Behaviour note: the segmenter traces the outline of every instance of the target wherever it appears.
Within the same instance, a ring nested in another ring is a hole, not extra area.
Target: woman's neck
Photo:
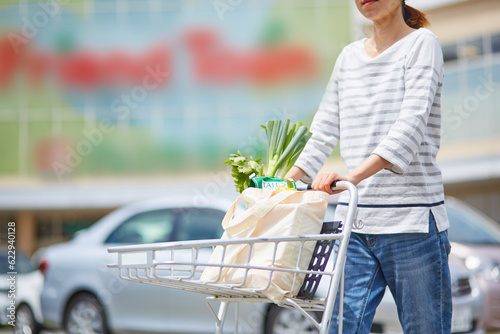
[[[367,40],[365,46],[368,52],[371,56],[375,56],[381,53],[402,38],[415,30],[406,24],[401,15],[385,17],[383,19],[373,22],[373,36]]]

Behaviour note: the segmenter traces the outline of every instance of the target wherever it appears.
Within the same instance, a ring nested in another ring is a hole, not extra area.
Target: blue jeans
[[[369,334],[375,312],[388,286],[396,302],[399,319],[405,334],[451,334],[452,303],[450,275],[448,264],[448,257],[450,246],[446,231],[438,232],[433,215],[430,213],[429,226],[429,233],[414,233],[373,235],[352,233],[348,247],[345,271],[345,284],[343,334]],[[338,294],[329,333],[333,334],[337,333],[338,319]]]

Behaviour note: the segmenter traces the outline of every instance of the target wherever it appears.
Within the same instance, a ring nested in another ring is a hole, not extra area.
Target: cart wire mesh
[[[338,222],[324,223],[322,234],[290,236],[282,237],[198,240],[112,247],[107,251],[117,254],[117,263],[108,266],[119,270],[120,279],[155,285],[209,295],[206,302],[216,321],[216,333],[221,333],[227,304],[235,302],[263,302],[268,303],[273,302],[261,293],[270,287],[274,276],[285,273],[293,275],[291,291],[299,291],[297,295],[287,295],[278,305],[297,309],[319,329],[321,333],[327,333],[338,289],[340,289],[340,318],[342,317],[343,287],[343,272],[347,247],[356,212],[357,200],[356,188],[350,182],[340,181],[337,186],[345,188],[349,191],[350,199],[346,218],[343,223]],[[295,268],[282,268],[275,261],[280,246],[286,243],[296,243],[299,249]],[[242,245],[248,250],[246,263],[234,264],[224,263],[224,256],[229,246]],[[253,249],[262,242],[273,245],[269,263],[265,265],[256,265],[251,263]],[[233,284],[218,283],[224,270],[239,269],[244,272],[241,281]],[[267,273],[267,280],[258,288],[248,288],[244,286],[250,274],[256,271]],[[315,243],[313,256],[306,270],[300,268],[299,263],[306,243]],[[201,280],[200,276],[206,267],[218,268],[219,276],[212,280]],[[327,293],[319,297],[315,296],[321,278],[329,278]],[[208,261],[215,247],[222,247],[222,258],[218,261]],[[331,268],[326,265],[336,240],[338,244]],[[316,321],[307,311],[323,311],[323,316],[321,322]],[[217,315],[207,301],[222,301]],[[340,322],[339,333],[341,333],[342,327]]]

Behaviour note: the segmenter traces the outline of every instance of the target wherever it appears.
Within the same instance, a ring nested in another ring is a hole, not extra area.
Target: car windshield
[[[448,237],[451,242],[466,244],[481,245],[500,245],[500,228],[496,228],[491,222],[486,219],[481,215],[466,207],[451,205],[446,204],[446,207],[450,223],[450,227],[448,230]],[[325,221],[332,220],[335,212],[336,205],[330,203],[325,217]]]
[[[449,233],[448,236],[450,241],[464,244],[485,245],[500,245],[500,232],[492,226],[490,222],[485,220],[482,216],[472,211],[459,209],[451,206],[447,206],[447,210],[450,223]]]
[[[139,213],[133,216],[128,219],[115,229],[107,239],[106,243],[138,244],[162,242],[170,241],[169,240],[174,227],[175,214],[173,210],[168,209],[164,210],[156,210]]]
[[[20,274],[24,274],[32,272],[34,269],[31,263],[29,258],[20,252],[15,252],[14,270],[10,269],[9,260],[12,260],[12,253],[0,254],[0,273],[14,272],[14,271]]]
[[[0,255],[0,273],[6,273],[11,271],[13,270],[9,270],[9,264],[7,259],[7,255],[1,254]]]

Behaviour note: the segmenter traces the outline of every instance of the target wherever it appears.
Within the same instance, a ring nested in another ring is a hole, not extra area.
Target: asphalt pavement
[[[1,328],[0,329],[0,334],[12,334],[13,332],[12,330],[7,327],[3,327]],[[39,333],[42,334],[66,334],[62,331],[51,331],[43,330]]]
[[[42,334],[66,334],[62,331],[53,331],[43,330],[39,333]],[[0,334],[12,334],[13,332],[7,328],[1,328],[0,330]],[[500,334],[500,332],[488,332],[485,334]]]

